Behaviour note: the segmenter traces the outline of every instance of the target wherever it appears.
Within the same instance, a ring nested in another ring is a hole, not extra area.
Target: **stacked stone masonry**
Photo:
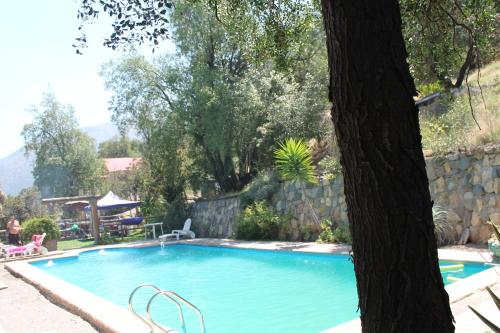
[[[476,243],[486,243],[491,235],[491,229],[485,222],[490,221],[500,226],[500,145],[491,145],[443,156],[426,158],[430,192],[435,204],[448,209],[448,220],[454,224],[457,241],[467,227],[470,231],[470,241]],[[282,233],[282,238],[288,240],[312,240],[318,235],[309,206],[303,196],[305,194],[319,219],[328,219],[337,223],[348,223],[342,175],[333,180],[321,180],[317,186],[307,186],[303,192],[299,184],[284,182],[271,200],[275,210],[281,214],[289,214],[293,216],[287,231]],[[208,201],[199,201],[192,206],[193,225],[199,236],[221,238],[234,237],[235,226],[240,209],[239,197],[234,196]]]

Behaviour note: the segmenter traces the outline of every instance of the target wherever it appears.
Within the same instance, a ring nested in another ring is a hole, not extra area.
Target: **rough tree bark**
[[[438,265],[437,249],[432,218],[432,207],[421,144],[417,110],[413,98],[417,94],[406,59],[407,55],[402,35],[400,11],[397,0],[321,0],[326,33],[330,71],[330,98],[333,104],[332,115],[341,154],[350,227],[353,239],[353,253],[363,332],[414,332],[454,332],[448,296],[445,291]]]

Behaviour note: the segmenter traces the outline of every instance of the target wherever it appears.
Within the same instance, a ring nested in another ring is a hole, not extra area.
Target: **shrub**
[[[240,196],[240,201],[242,208],[246,208],[253,203],[260,201],[265,201],[270,202],[272,196],[279,188],[279,180],[275,173],[268,171],[261,171],[257,176],[252,182],[245,187]]]
[[[433,218],[435,229],[435,235],[438,246],[441,246],[451,244],[455,242],[455,231],[453,226],[448,220],[448,211],[444,208],[437,205],[432,207]]]
[[[261,202],[256,202],[247,207],[240,215],[238,219],[238,223],[236,229],[236,239],[255,240],[273,240],[278,239],[278,236],[281,225],[286,221],[286,217],[278,215],[272,212],[265,201],[259,201]]]
[[[335,242],[351,244],[352,240],[348,226],[348,225],[340,223],[339,224],[331,222],[331,221],[326,219],[321,222],[321,232],[317,240],[318,243],[331,243]]]
[[[321,231],[318,237],[317,242],[320,243],[331,243],[335,241],[332,229],[332,222],[326,219],[321,221]]]
[[[41,234],[46,233],[44,243],[49,240],[60,239],[60,231],[59,227],[52,218],[48,217],[42,217],[40,218],[33,218],[28,220],[24,222],[22,226],[23,230],[22,237],[25,242],[31,241],[32,236],[36,234]]]
[[[330,180],[334,180],[341,172],[341,166],[339,161],[337,157],[335,156],[327,156],[321,160],[318,164],[319,166],[322,170],[322,176],[327,179]]]
[[[333,231],[334,242],[338,242],[343,243],[352,244],[352,239],[349,228],[347,224],[339,224]]]

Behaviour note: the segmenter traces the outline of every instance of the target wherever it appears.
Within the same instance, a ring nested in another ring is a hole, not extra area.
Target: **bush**
[[[240,215],[238,219],[238,223],[236,229],[236,239],[255,240],[274,240],[278,239],[278,236],[281,225],[286,221],[286,217],[278,215],[272,212],[265,201],[260,201],[254,203],[246,208]]]
[[[32,236],[36,234],[41,234],[46,233],[46,236],[44,240],[44,243],[49,240],[56,240],[60,238],[60,231],[59,227],[52,218],[48,217],[42,217],[40,218],[33,218],[28,220],[24,222],[22,226],[23,228],[22,237],[25,242],[31,241]]]
[[[321,160],[318,164],[319,166],[322,170],[322,176],[327,179],[329,180],[333,180],[342,172],[340,162],[336,156],[327,156]]]
[[[349,228],[347,224],[341,224],[333,230],[333,234],[335,242],[345,243],[350,244],[352,244],[352,239]]]
[[[240,202],[242,207],[245,208],[254,203],[260,201],[265,201],[269,202],[271,200],[272,196],[279,188],[279,182],[278,178],[274,172],[268,171],[261,171],[257,176],[252,182],[245,187],[240,196]]]
[[[343,224],[338,224],[334,223],[326,219],[321,222],[321,232],[317,240],[318,243],[333,243],[335,242],[351,244],[352,240],[348,226],[349,225]]]
[[[334,241],[334,237],[332,229],[332,223],[330,220],[324,219],[326,220],[321,221],[321,231],[318,237],[317,242],[320,243],[333,243]]]
[[[433,218],[435,229],[434,229],[437,245],[441,246],[455,243],[455,231],[453,226],[448,220],[448,211],[444,208],[436,205],[432,207]]]

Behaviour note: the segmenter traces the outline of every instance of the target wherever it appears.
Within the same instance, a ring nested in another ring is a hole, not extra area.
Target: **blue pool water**
[[[208,333],[261,332],[318,332],[357,317],[357,296],[353,266],[348,256],[336,255],[234,249],[191,245],[171,245],[163,247],[112,249],[84,252],[77,257],[35,262],[34,266],[124,307],[128,305],[128,297],[131,291],[140,284],[154,284],[163,289],[173,290],[200,308],[205,318]],[[158,298],[152,307],[152,317],[167,326],[182,332],[176,308],[165,300]],[[484,265],[467,263],[462,271],[447,272],[448,275],[461,278],[485,269]],[[134,301],[138,312],[144,312],[146,303],[153,292],[144,289],[138,292]],[[199,325],[194,313],[186,309],[187,332],[199,332]],[[456,264],[456,262],[441,262],[441,265]]]

